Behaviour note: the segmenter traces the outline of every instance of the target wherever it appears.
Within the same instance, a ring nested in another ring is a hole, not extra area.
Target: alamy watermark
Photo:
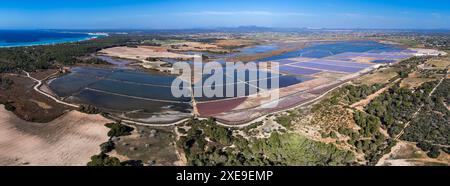
[[[173,64],[173,69],[172,73],[179,75],[172,83],[171,90],[173,96],[178,98],[182,97],[203,98],[217,98],[215,99],[242,97],[247,96],[260,97],[264,103],[260,106],[264,108],[272,108],[277,106],[280,95],[279,92],[279,64],[276,62],[245,62],[228,62],[220,63],[215,61],[203,63],[203,59],[201,55],[195,55],[193,62],[178,62]]]

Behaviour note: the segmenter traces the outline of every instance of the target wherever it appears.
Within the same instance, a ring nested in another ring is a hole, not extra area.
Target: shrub
[[[102,154],[92,156],[91,159],[91,161],[87,163],[87,166],[121,166],[120,160],[114,157],[110,157],[107,155],[103,153],[100,153]]]
[[[130,135],[134,128],[124,125],[123,125],[119,123],[109,123],[105,125],[105,126],[111,129],[108,133],[108,136],[111,137],[116,137]]]
[[[8,111],[14,112],[16,109],[10,102],[6,102],[5,104],[4,102],[4,108]]]
[[[431,150],[432,146],[430,143],[424,142],[418,142],[416,146],[420,148],[420,149],[424,151],[428,151]]]
[[[101,110],[91,105],[79,105],[81,106],[77,109],[81,112],[89,114],[100,114],[101,112]]]
[[[440,154],[439,148],[437,146],[433,146],[427,154],[427,156],[429,156],[431,158],[437,158]]]
[[[109,141],[106,142],[101,144],[100,146],[102,154],[103,153],[107,153],[112,151],[115,147],[114,141],[113,143],[110,139]]]
[[[291,124],[291,117],[289,116],[283,115],[285,116],[280,116],[275,119],[275,121],[281,125],[286,128],[289,128]]]

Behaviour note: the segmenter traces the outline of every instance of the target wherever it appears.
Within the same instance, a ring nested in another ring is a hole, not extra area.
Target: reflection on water
[[[214,61],[224,61],[224,59],[229,58],[250,55],[260,53],[264,53],[280,49],[280,46],[275,44],[268,44],[266,45],[260,45],[245,47],[237,50],[231,53],[222,53],[202,52],[180,52],[183,54],[193,55],[196,54],[201,54],[206,57],[210,59],[214,59]]]
[[[260,45],[249,47],[244,48],[240,50],[240,55],[249,55],[253,54],[262,53],[268,52],[276,50],[280,48],[278,45],[273,45],[274,44],[270,45]]]
[[[320,58],[348,52],[358,52],[356,53],[365,52],[371,52],[375,53],[386,52],[392,52],[401,51],[402,49],[394,46],[380,43],[373,41],[344,41],[340,42],[337,42],[325,44],[321,43],[313,44],[309,47],[303,49],[285,53],[267,58],[259,60],[260,61],[269,61],[278,60],[297,57]]]
[[[108,56],[98,55],[94,57],[105,61],[116,66],[118,68],[124,68],[122,69],[128,68],[127,65],[132,63],[136,61],[116,58]]]
[[[49,87],[59,96],[68,101],[96,106],[112,113],[116,113],[122,117],[138,119],[147,121],[150,118],[154,118],[162,114],[164,118],[173,117],[179,119],[185,117],[189,117],[192,110],[190,94],[180,98],[172,97],[171,86],[176,76],[157,72],[145,72],[133,69],[127,69],[125,65],[133,62],[104,56],[96,56],[117,66],[113,68],[103,68],[81,67],[73,68],[71,73],[51,81]],[[399,48],[371,41],[353,41],[349,42],[340,42],[321,44],[315,44],[304,49],[286,53],[261,60],[263,61],[284,59],[301,56],[313,58],[320,58],[346,52],[384,52],[401,50]],[[258,74],[258,71],[247,71],[243,76],[238,78],[236,71],[232,76],[237,77],[233,80],[229,81],[229,76],[223,76],[223,83],[211,85],[211,89],[220,88],[224,89],[223,95],[227,95],[226,91],[230,86],[234,88],[234,96],[239,96],[236,91],[238,86],[243,86],[245,89],[245,95],[254,94],[250,91],[256,86],[261,87],[260,83],[266,83],[265,81],[250,79],[249,73],[253,72]],[[295,73],[297,76],[268,73],[267,77],[267,88],[273,88],[270,79],[280,83],[277,85],[282,88],[300,83],[312,79],[307,74]],[[257,46],[244,48],[234,55],[248,55],[280,49],[278,45],[261,45]],[[204,101],[224,98],[213,97],[211,98],[201,97],[195,99],[198,101]],[[192,92],[201,91],[201,89],[192,88]],[[203,80],[205,80],[212,75],[204,75]]]
[[[64,98],[69,101],[84,104],[94,105],[107,111],[114,113],[123,113],[135,115],[140,115],[138,114],[145,115],[160,114],[166,112],[177,112],[171,116],[178,120],[180,115],[185,117],[191,113],[190,97],[174,98],[171,94],[170,86],[172,82],[176,77],[172,75],[163,74],[155,72],[144,72],[133,70],[106,68],[78,67],[73,69],[71,73],[56,79],[51,82],[49,86],[57,95]]]

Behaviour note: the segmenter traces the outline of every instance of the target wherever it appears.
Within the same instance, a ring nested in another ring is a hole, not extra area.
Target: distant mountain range
[[[227,27],[205,28],[198,28],[176,29],[72,29],[69,31],[88,32],[96,32],[119,33],[199,33],[216,32],[241,33],[274,32],[299,32],[303,33],[314,32],[394,32],[405,32],[428,33],[450,33],[450,29],[377,29],[355,28],[281,28],[271,27],[249,26],[240,26],[238,27]],[[68,29],[51,29],[53,30],[68,31]]]

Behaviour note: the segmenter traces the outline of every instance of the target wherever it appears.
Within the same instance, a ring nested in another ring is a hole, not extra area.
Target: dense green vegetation
[[[445,104],[449,99],[450,80],[446,79],[435,91],[429,98],[429,96],[433,88],[437,85],[438,81],[424,83],[419,87],[414,90],[410,90],[405,88],[401,88],[397,85],[393,87],[383,94],[374,99],[366,108],[367,113],[379,118],[383,126],[388,129],[388,132],[391,137],[396,137],[404,127],[406,123],[410,122],[404,133],[400,139],[418,143],[418,147],[425,151],[429,157],[437,157],[440,153],[438,144],[446,145],[450,144],[450,121],[449,123],[450,113]],[[414,115],[419,108],[421,108],[420,112]]]
[[[450,145],[450,112],[447,108],[445,104],[449,102],[450,80],[446,78],[435,91],[431,97],[425,104],[421,112],[411,121],[410,126],[406,129],[402,139],[414,142],[418,142],[422,144],[426,143],[446,145]]]
[[[394,69],[396,69],[397,73],[398,73],[400,78],[404,78],[408,77],[409,74],[415,70],[417,70],[417,66],[426,62],[430,57],[411,57],[411,58],[401,61],[400,62],[393,65]]]
[[[357,125],[361,127],[360,131],[359,129],[359,134],[363,135],[365,137],[370,137],[377,132],[381,124],[381,123],[378,117],[372,116],[360,111],[356,111],[354,114],[354,119]]]
[[[385,85],[381,84],[375,84],[371,86],[370,86],[363,84],[362,85],[356,86],[352,85],[348,85],[343,88],[343,91],[346,91],[346,94],[342,94],[344,95],[344,100],[351,104],[359,101],[374,93],[380,89]]]
[[[427,156],[428,156],[432,158],[437,158],[440,154],[440,149],[439,147],[428,142],[420,141],[422,142],[417,143],[417,145],[416,146],[420,148],[422,150],[426,152],[427,152]],[[447,153],[449,152],[444,151],[448,148],[443,148],[443,151]]]
[[[101,64],[105,65],[109,64],[109,63],[101,59],[93,57],[90,57],[86,59],[80,61],[81,63],[90,64],[95,64],[99,65]]]
[[[284,115],[277,117],[275,120],[276,122],[285,127],[288,128],[291,126],[292,121],[293,117],[289,115]]]
[[[434,100],[441,103],[444,102],[447,104],[449,104],[450,102],[450,79],[444,79],[443,81],[433,94],[433,100]]]
[[[380,130],[380,127],[386,129],[391,137],[395,137],[404,127],[407,122],[411,120],[413,115],[421,106],[430,101],[428,95],[438,81],[425,83],[415,90],[411,90],[399,87],[398,83],[376,98],[371,103],[365,107],[365,111],[360,111],[353,109],[353,120],[361,128],[357,131],[344,125],[337,126],[337,130],[325,130],[325,132],[320,132],[323,138],[332,138],[337,139],[336,131],[340,134],[350,138],[347,142],[354,147],[357,152],[364,153],[368,165],[372,165],[376,163],[381,156],[389,152],[391,147],[395,145],[395,141],[386,137]],[[342,108],[348,108],[347,106],[356,102],[364,98],[382,88],[383,84],[375,84],[372,86],[362,85],[348,85],[343,87],[332,93],[331,97],[313,106],[312,113],[319,113],[318,117],[325,121],[330,117],[339,118],[339,113],[328,111]],[[399,77],[407,77],[412,71],[417,69],[417,65],[425,63],[428,58],[424,57],[414,57],[393,65],[393,69],[399,73]],[[341,116],[345,110],[341,109]],[[443,92],[442,95],[449,95]]]
[[[78,111],[89,114],[98,114],[102,113],[100,109],[95,107],[96,106],[88,105],[80,105],[78,109]]]
[[[154,38],[158,38],[161,36],[149,35],[135,35],[131,34],[129,35],[114,35],[107,37],[87,41],[54,45],[23,47],[4,48],[0,49],[0,72],[13,72],[20,70],[34,71],[38,69],[43,69],[54,68],[62,66],[73,65],[77,63],[104,64],[104,61],[92,58],[87,60],[80,57],[89,57],[89,55],[105,48],[117,46],[132,46],[141,43],[142,41]]]
[[[104,153],[100,153],[99,155],[95,155],[91,157],[91,161],[87,163],[87,166],[143,166],[143,165],[142,161],[138,160],[129,160],[121,162],[120,161],[119,159],[115,157],[111,157],[108,155]]]
[[[372,101],[366,108],[366,112],[375,116],[379,117],[383,125],[388,129],[388,133],[392,136],[397,135],[404,127],[405,123],[411,120],[415,112],[425,103],[428,98],[428,95],[437,82],[428,82],[423,84],[415,91],[410,90],[406,88],[402,88],[397,84],[392,87],[384,93],[379,96]]]
[[[359,101],[374,93],[380,89],[385,85],[381,84],[375,84],[371,86],[370,86],[363,84],[361,85],[347,85],[333,92],[331,97],[328,99],[326,103],[330,105],[335,105],[339,103],[343,103],[349,105]]]
[[[449,133],[450,135],[449,113],[441,113],[435,110],[431,109],[424,109],[410,124],[410,126],[405,130],[405,134],[401,138],[408,141],[418,142],[425,141],[437,144],[441,144],[448,145],[450,144],[450,140]]]
[[[109,128],[110,128],[110,132],[109,130],[108,135],[110,137],[116,137],[130,135],[134,128],[118,123],[109,123],[104,125]]]
[[[351,129],[342,127],[337,130],[340,134],[349,136],[350,138],[347,142],[355,147],[356,151],[364,153],[366,159],[369,165],[375,164],[382,155],[386,153],[386,149],[392,144],[392,141],[386,139],[386,138],[380,131],[380,127],[381,123],[378,117],[371,115],[361,111],[356,110],[353,116],[354,121],[360,128],[357,132]]]
[[[183,136],[178,142],[178,146],[185,150],[189,165],[254,165],[258,166],[265,165],[344,165],[353,163],[354,157],[352,153],[342,150],[331,144],[327,144],[310,140],[302,136],[295,134],[281,134],[274,132],[268,139],[253,139],[247,140],[241,136],[236,135],[232,135],[230,130],[216,125],[213,120],[197,120],[193,119],[187,123],[191,128],[188,132],[187,136]]]
[[[113,149],[114,151],[115,146],[114,142],[111,140],[106,141],[108,142],[102,143],[100,146],[102,154],[103,153],[107,153],[112,151]]]
[[[119,159],[114,157],[109,157],[107,154],[101,153],[99,155],[95,155],[91,157],[91,161],[87,163],[87,166],[121,166],[121,163]]]
[[[12,102],[0,102],[0,104],[3,104],[5,109],[8,111],[14,112],[16,109],[11,103]]]

